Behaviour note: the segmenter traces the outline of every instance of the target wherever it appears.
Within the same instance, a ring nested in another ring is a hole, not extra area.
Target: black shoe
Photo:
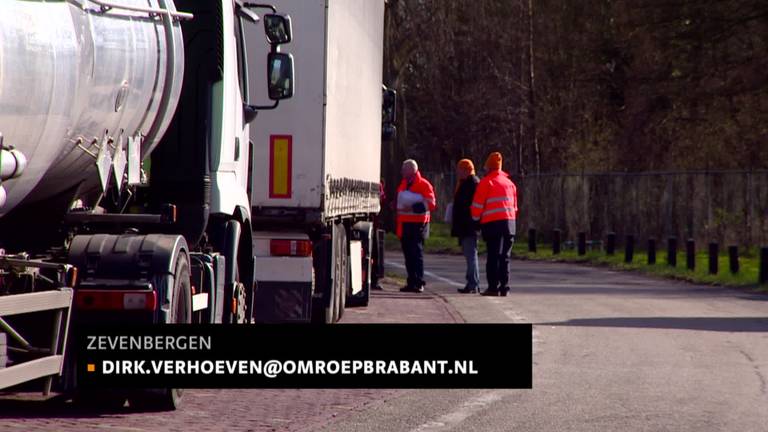
[[[482,296],[499,296],[499,291],[497,290],[488,289],[481,293]]]
[[[423,285],[418,285],[420,286],[406,286],[401,288],[400,291],[403,292],[421,293],[425,290]]]
[[[467,286],[463,288],[457,289],[458,292],[463,294],[478,293],[479,291],[479,289],[477,287],[473,288]]]
[[[508,287],[504,287],[499,290],[499,296],[503,296],[501,297],[507,296],[510,289]]]

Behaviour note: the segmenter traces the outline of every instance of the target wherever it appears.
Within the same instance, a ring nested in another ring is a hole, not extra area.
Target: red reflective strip
[[[134,290],[77,290],[75,293],[75,305],[78,309],[87,310],[155,310],[157,303],[156,291]]]
[[[270,255],[275,256],[312,256],[312,242],[309,240],[274,239],[273,239],[270,242]]]

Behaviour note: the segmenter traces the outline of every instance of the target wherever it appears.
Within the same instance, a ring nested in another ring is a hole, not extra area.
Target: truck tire
[[[334,323],[340,321],[344,314],[348,289],[350,268],[349,267],[349,257],[348,252],[349,248],[347,235],[345,226],[342,224],[336,224],[335,229],[336,235],[334,236],[336,251],[334,259],[334,288],[336,296],[336,305]]]
[[[335,242],[334,241],[334,229],[330,227],[329,232],[325,232],[322,238],[316,242],[313,252],[314,280],[314,290],[323,296],[314,297],[312,300],[310,322],[319,325],[332,323],[332,314],[336,297],[333,291],[333,274],[334,268],[333,263]]]
[[[189,259],[185,253],[181,253],[177,260],[174,275],[160,277],[157,285],[158,291],[173,288],[171,314],[169,318],[169,323],[180,323],[187,324],[191,323],[192,312],[191,303],[191,275]],[[178,409],[182,403],[183,389],[164,388],[162,389],[143,389],[129,396],[131,408],[143,411],[170,411]]]
[[[226,282],[223,321],[226,324],[242,324],[246,322],[247,311],[245,310],[247,298],[250,298],[245,291],[245,287],[240,280],[240,241],[242,228],[240,222],[233,220],[228,220],[222,225],[224,237],[221,249],[226,259],[227,268],[225,278]],[[235,307],[233,310],[233,303]]]
[[[87,409],[94,409],[108,411],[115,411],[123,408],[127,397],[125,390],[115,390],[108,389],[104,390],[78,390],[73,399],[74,404]]]

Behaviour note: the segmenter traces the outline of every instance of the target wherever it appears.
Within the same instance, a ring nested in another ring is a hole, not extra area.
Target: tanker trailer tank
[[[184,52],[179,20],[192,17],[176,11],[171,0],[120,0],[120,4],[98,0],[72,0],[64,2],[37,2],[5,0],[0,7],[0,134],[4,136],[3,165],[5,169],[10,149],[26,158],[26,168],[20,178],[2,179],[6,197],[4,205],[0,202],[0,217],[27,204],[51,198],[73,196],[75,191],[99,190],[116,177],[112,173],[114,163],[118,185],[132,155],[134,168],[157,143],[172,119],[180,94],[183,74]]]

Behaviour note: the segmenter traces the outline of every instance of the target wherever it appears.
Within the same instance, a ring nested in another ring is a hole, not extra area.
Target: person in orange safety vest
[[[517,201],[517,193],[515,184],[510,179],[508,174],[501,170],[502,162],[502,157],[500,153],[492,152],[484,164],[488,174],[479,182],[472,201],[471,212],[473,219],[480,222],[482,236],[487,245],[488,255],[486,265],[486,274],[489,288],[481,294],[485,296],[506,296],[509,290],[508,284],[509,274],[509,254],[513,244],[516,229]]]
[[[404,292],[423,292],[425,284],[424,277],[423,252],[424,241],[429,235],[430,212],[436,210],[436,201],[433,186],[420,174],[416,161],[409,159],[403,162],[401,172],[403,178],[397,190],[396,205],[397,209],[396,232],[401,241],[408,277],[406,286],[400,289]]]

